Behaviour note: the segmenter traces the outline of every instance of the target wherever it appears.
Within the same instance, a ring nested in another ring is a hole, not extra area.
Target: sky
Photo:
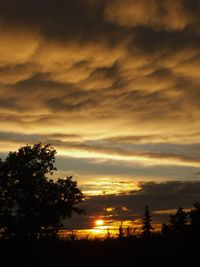
[[[70,229],[87,229],[95,227],[95,220],[103,219],[105,224],[115,225],[126,221],[138,225],[145,205],[149,204],[155,224],[161,222],[165,216],[181,205],[189,209],[193,202],[199,200],[200,184],[200,20],[200,0],[47,0],[0,0],[0,155],[3,159],[9,151],[13,151],[26,144],[32,144],[40,142],[52,144],[57,151],[56,165],[58,170],[54,178],[72,175],[86,196],[84,205],[88,214],[82,218],[75,216],[65,224]]]

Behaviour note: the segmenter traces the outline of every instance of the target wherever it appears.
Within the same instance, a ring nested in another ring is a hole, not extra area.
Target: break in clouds
[[[165,222],[165,223],[169,222],[170,215],[176,212],[177,208],[182,207],[187,211],[191,209],[193,204],[199,197],[200,183],[199,181],[193,182],[185,182],[171,181],[173,182],[159,183],[150,182],[148,183],[140,183],[140,190],[132,190],[125,194],[124,193],[116,195],[93,196],[86,200],[85,204],[83,206],[87,211],[87,216],[78,217],[78,214],[66,222],[67,229],[73,229],[74,225],[78,229],[83,229],[92,228],[94,225],[94,219],[99,218],[99,216],[111,225],[117,221],[119,226],[121,221],[125,222],[128,221],[135,227],[141,227],[144,210],[145,205],[149,204],[151,211],[154,227],[160,227],[161,223]]]
[[[148,178],[152,180],[156,177],[167,179],[197,179],[200,162],[200,121],[200,77],[199,73],[200,63],[200,0],[194,0],[83,0],[60,0],[56,1],[22,0],[2,0],[0,4],[0,121],[1,127],[0,140],[2,154],[19,147],[19,145],[41,141],[53,144],[62,157],[67,156],[66,162],[61,157],[57,161],[61,171],[70,171],[79,177],[115,176],[128,177]],[[72,168],[66,164],[68,159],[71,163]]]

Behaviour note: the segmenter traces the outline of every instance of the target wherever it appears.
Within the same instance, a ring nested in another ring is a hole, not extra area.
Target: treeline
[[[195,202],[191,210],[186,212],[183,207],[179,207],[175,213],[170,215],[168,223],[163,223],[160,231],[154,231],[152,223],[152,218],[148,206],[145,206],[145,210],[143,219],[141,232],[139,235],[135,233],[134,228],[131,227],[123,228],[121,223],[118,234],[119,240],[126,237],[130,238],[131,237],[144,237],[146,238],[160,236],[166,238],[172,238],[176,236],[189,236],[189,235],[193,236],[200,237],[200,202]]]

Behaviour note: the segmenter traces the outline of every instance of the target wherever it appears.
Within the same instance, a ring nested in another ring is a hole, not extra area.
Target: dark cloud
[[[22,0],[16,1],[9,1],[7,2],[1,1],[1,19],[5,25],[14,24],[20,27],[27,27],[38,30],[46,37],[61,40],[68,40],[72,38],[82,39],[89,39],[91,35],[97,36],[95,29],[100,30],[103,28],[102,21],[102,14],[105,3],[105,1],[96,1],[93,3],[89,0],[83,1],[77,0],[73,0],[45,1],[31,1],[27,2]]]
[[[183,31],[175,32],[174,31],[170,32],[163,31],[159,32],[155,30],[147,28],[141,27],[143,28],[138,28],[134,31],[136,31],[136,38],[133,42],[132,46],[136,45],[141,52],[144,52],[148,54],[152,54],[159,55],[160,53],[161,60],[164,59],[166,54],[170,53],[174,54],[181,50],[183,50],[187,47],[188,48],[194,49],[194,48],[198,49],[199,44],[200,40],[200,35],[195,32],[191,31],[187,29]]]
[[[187,208],[191,207],[194,202],[199,200],[199,188],[200,186],[199,181],[190,182],[186,182],[172,181],[173,182],[159,183],[150,182],[148,183],[141,183],[141,190],[137,191],[133,191],[132,193],[123,195],[111,196],[103,196],[91,197],[91,201],[93,204],[93,200],[97,204],[102,203],[100,204],[105,206],[109,204],[111,206],[116,205],[120,205],[125,206],[133,212],[140,213],[142,212],[145,205],[148,204],[152,210],[156,210],[175,209],[180,206]]]
[[[88,223],[88,228],[92,223],[100,215],[104,218],[106,218],[106,208],[110,207],[114,208],[111,219],[119,221],[125,220],[129,219],[133,221],[143,217],[144,209],[145,205],[148,205],[151,211],[153,219],[153,223],[159,223],[168,222],[170,213],[172,214],[177,208],[181,206],[187,209],[191,209],[194,203],[200,200],[200,181],[193,182],[185,181],[186,182],[172,181],[174,182],[156,183],[152,182],[148,183],[142,183],[139,191],[133,191],[128,194],[114,195],[97,196],[91,197],[85,201],[83,207],[87,209],[87,214],[83,221],[83,225],[80,220],[78,223],[78,228],[85,228]],[[72,222],[66,220],[66,226],[70,229]],[[126,209],[121,208],[126,206]]]
[[[162,134],[156,135],[142,135],[122,136],[116,136],[106,139],[102,140],[106,142],[116,143],[131,144],[131,143],[136,144],[140,143],[149,144],[154,143],[152,144],[159,143],[175,143],[177,144],[178,142],[186,144],[189,142],[190,143],[191,141],[195,143],[198,142],[200,135],[199,131],[188,136],[188,134],[170,135],[160,135]]]
[[[46,133],[42,134],[24,134],[9,132],[0,132],[0,137],[2,141],[18,143],[18,144],[23,143],[23,144],[27,143],[44,142],[49,143],[59,149],[57,150],[63,149],[67,151],[69,149],[76,150],[88,153],[96,153],[96,155],[102,155],[102,158],[108,156],[116,156],[115,160],[127,160],[131,159],[132,162],[137,161],[137,159],[145,159],[148,163],[148,160],[152,161],[151,165],[172,165],[177,166],[181,165],[197,167],[199,166],[200,160],[199,143],[193,144],[189,144],[159,143],[154,143],[150,144],[146,143],[142,144],[138,144],[136,143],[130,144],[130,141],[138,141],[130,137],[119,139],[117,137],[113,139],[97,140],[87,139],[86,137],[75,134],[61,134],[57,133],[51,134]],[[149,139],[149,136],[145,137]]]
[[[191,116],[196,116],[199,90],[193,86],[194,82],[188,79],[187,85],[181,76],[191,75],[187,71],[189,62],[195,58],[198,65],[199,34],[188,29],[178,32],[157,31],[146,27],[136,27],[132,32],[125,31],[124,38],[120,37],[115,40],[115,49],[111,48],[106,41],[113,37],[113,33],[105,38],[103,33],[96,30],[101,39],[97,44],[95,38],[91,35],[87,44],[83,44],[80,39],[79,43],[70,35],[70,40],[62,44],[54,39],[49,41],[48,36],[41,34],[38,40],[20,32],[20,39],[30,39],[31,44],[35,42],[32,52],[25,47],[28,55],[23,55],[16,58],[9,67],[3,67],[1,74],[3,84],[16,83],[14,87],[16,96],[32,98],[35,108],[48,108],[53,112],[61,112],[66,114],[83,111],[92,119],[99,118],[105,118],[105,113],[112,117],[128,117],[129,121],[134,120],[144,122],[150,119],[162,123],[162,121],[168,122],[173,116],[182,123],[187,123]],[[69,4],[73,10],[84,4],[77,3]],[[23,109],[24,103],[17,105],[15,110]],[[2,106],[10,108],[8,99]],[[35,92],[40,90],[38,97],[33,99]],[[189,117],[184,111],[189,107]],[[117,32],[122,32],[121,27],[117,27]],[[10,93],[10,89],[4,87],[8,94]],[[23,94],[18,92],[24,88]],[[83,24],[79,29],[84,30]],[[78,16],[80,24],[82,18]],[[87,27],[94,27],[93,23]],[[107,26],[103,29],[107,33]],[[188,53],[192,55],[188,60]],[[200,83],[196,77],[196,84]],[[188,94],[187,87],[191,88]],[[55,13],[60,11],[55,8]],[[196,105],[191,106],[192,101]],[[33,105],[29,109],[35,109]],[[10,49],[14,49],[14,54],[15,50],[11,45]],[[68,13],[68,8],[64,9]],[[4,43],[10,41],[6,39]],[[72,29],[74,24],[71,22]],[[23,2],[22,6],[27,4]],[[31,5],[26,7],[30,9]]]

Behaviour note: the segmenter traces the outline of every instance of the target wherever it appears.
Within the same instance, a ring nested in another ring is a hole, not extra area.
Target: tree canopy
[[[187,221],[187,214],[182,207],[179,207],[177,211],[174,215],[170,215],[170,224],[171,230],[175,232],[176,233],[181,233],[186,229]]]
[[[194,207],[189,213],[189,215],[191,220],[191,224],[192,228],[196,231],[198,231],[199,234],[200,230],[199,227],[200,229],[200,203],[198,202],[194,203],[193,206]]]
[[[7,237],[21,238],[26,237],[38,238],[44,236],[50,236],[55,235],[62,226],[62,220],[67,217],[71,216],[73,212],[81,213],[84,211],[76,206],[78,203],[83,201],[83,194],[77,186],[77,182],[73,181],[71,176],[63,179],[54,180],[50,178],[56,169],[54,165],[56,150],[48,144],[46,146],[40,143],[29,147],[29,145],[22,147],[17,152],[9,152],[9,154],[5,160],[0,160],[0,228],[2,233]]]

